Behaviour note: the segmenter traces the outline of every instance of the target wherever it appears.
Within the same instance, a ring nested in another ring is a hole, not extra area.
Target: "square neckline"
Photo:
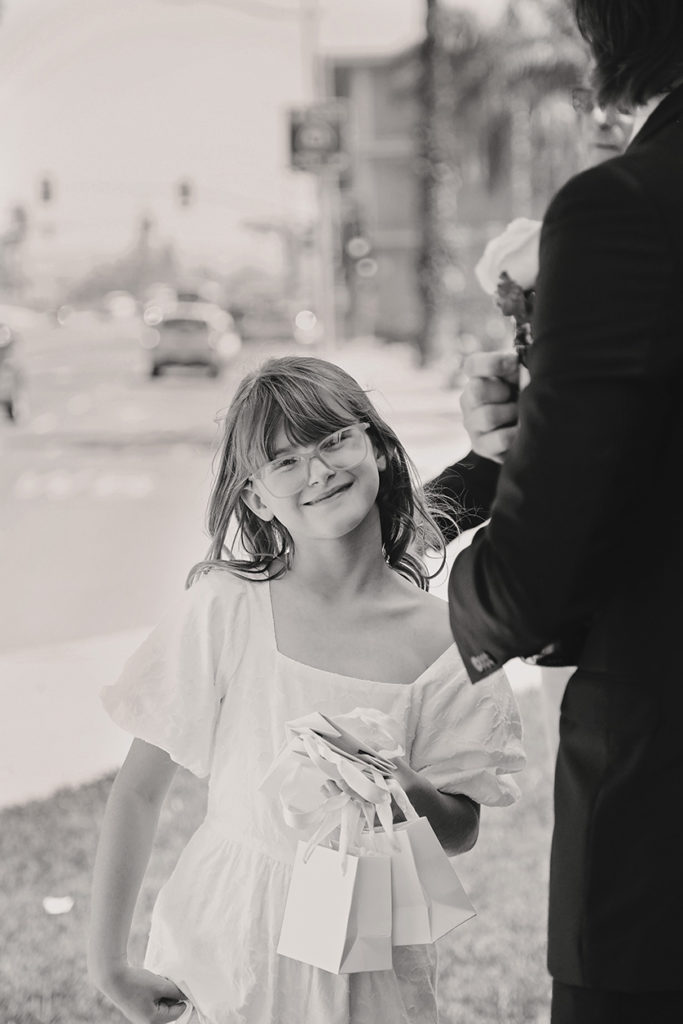
[[[408,683],[388,682],[347,675],[336,671],[322,668],[295,659],[281,651],[278,646],[275,626],[270,579],[265,579],[265,584],[266,600],[265,600],[270,639],[274,653],[281,659],[300,669],[310,672],[320,673],[327,676],[332,676],[345,681],[366,683],[370,685],[409,688],[419,683],[438,665],[450,654],[457,650],[457,645],[454,641],[442,651],[440,655],[425,668],[416,679]]]

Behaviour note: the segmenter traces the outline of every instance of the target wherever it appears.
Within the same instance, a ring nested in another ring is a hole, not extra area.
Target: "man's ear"
[[[274,514],[263,500],[261,496],[254,488],[252,482],[247,482],[243,488],[240,496],[245,505],[257,516],[265,522],[269,522],[274,518]]]

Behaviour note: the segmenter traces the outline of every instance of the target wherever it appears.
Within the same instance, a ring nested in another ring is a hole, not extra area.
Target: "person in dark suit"
[[[516,432],[518,387],[520,383],[520,370],[518,360],[511,346],[503,351],[479,350],[466,361],[468,384],[462,395],[463,422],[470,436],[472,450],[457,462],[446,467],[428,486],[451,513],[440,524],[447,542],[453,541],[465,531],[480,525],[489,518],[498,478],[499,468]],[[613,103],[601,107],[596,104],[594,89],[578,86],[571,90],[572,104],[577,114],[576,139],[582,170],[623,153],[632,133],[633,113]],[[502,271],[514,273],[515,268],[530,276],[530,291],[525,291],[525,325],[528,308],[532,310],[538,271],[538,253],[532,254],[532,227],[540,222],[528,221],[522,233],[510,240],[509,233],[512,225],[490,242],[480,263],[487,263],[486,273],[475,271],[482,287],[496,295],[496,303],[503,313],[510,315],[509,304],[498,295],[495,282]],[[540,665],[538,676],[550,765],[554,769],[559,737],[559,709],[565,686],[574,668]],[[529,342],[526,326],[519,332],[524,344]],[[515,319],[516,336],[521,323]]]
[[[677,497],[677,469],[683,438],[683,5],[677,0],[573,0],[578,24],[595,57],[598,100],[637,107],[633,139],[625,153],[573,178],[556,194],[543,222],[528,385],[519,397],[519,420],[499,474],[489,522],[457,558],[448,583],[452,631],[474,684],[514,657],[532,657],[547,664],[576,665],[563,699],[555,787],[555,824],[551,854],[548,965],[553,979],[552,1024],[680,1024],[683,1020],[683,804],[679,795],[683,778],[683,674],[677,640],[683,623],[683,507]],[[492,383],[514,403],[503,379]]]

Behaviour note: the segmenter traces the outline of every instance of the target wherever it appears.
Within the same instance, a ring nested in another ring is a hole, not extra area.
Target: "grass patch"
[[[521,779],[523,799],[511,809],[483,809],[480,836],[476,849],[456,860],[458,872],[478,910],[478,916],[440,942],[442,1024],[546,1024],[548,1017],[550,983],[545,970],[547,873],[551,820],[551,781],[537,691],[520,694],[529,764]],[[90,987],[84,966],[91,872],[100,824],[112,779],[108,777],[77,789],[60,791],[50,799],[0,811],[0,861],[3,877],[0,904],[0,1021],[4,1024],[119,1024],[124,1020],[115,1008]],[[178,772],[163,808],[157,840],[136,913],[131,941],[131,956],[142,959],[151,909],[157,890],[170,873],[183,847],[204,816],[206,786],[184,771]],[[62,916],[47,916],[41,904],[45,896],[72,896],[74,909]]]

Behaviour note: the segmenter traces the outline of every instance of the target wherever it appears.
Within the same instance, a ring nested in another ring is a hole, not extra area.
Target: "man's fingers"
[[[512,384],[516,385],[518,380],[519,365],[516,353],[508,349],[504,351],[477,351],[467,356],[463,364],[463,371],[470,379],[479,377],[490,378],[501,378]]]
[[[472,446],[475,453],[494,462],[502,463],[513,442],[517,432],[517,426],[515,425],[479,435],[472,439]]]
[[[471,407],[482,405],[508,402],[515,398],[517,390],[516,386],[500,378],[482,378],[474,377],[469,379],[461,394],[460,407]]]
[[[515,402],[497,404],[468,406],[462,405],[463,421],[465,428],[471,437],[497,430],[503,427],[512,427],[516,425],[518,412],[518,408]]]

